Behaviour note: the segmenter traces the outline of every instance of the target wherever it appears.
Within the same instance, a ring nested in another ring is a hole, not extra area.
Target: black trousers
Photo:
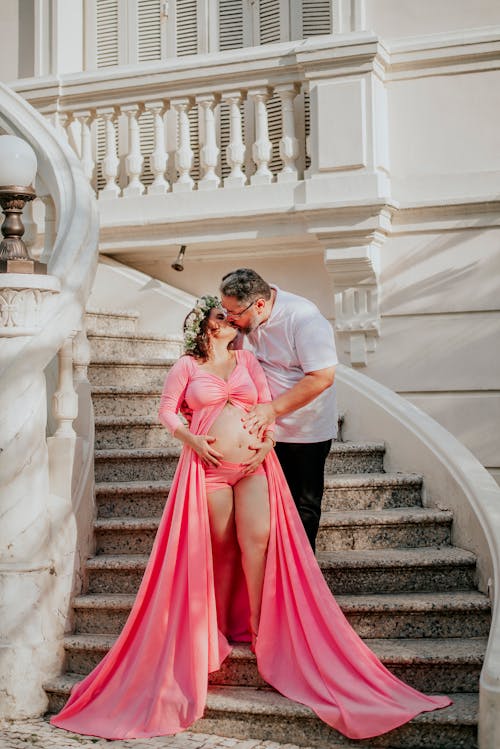
[[[275,449],[310,543],[314,551],[321,513],[321,506],[324,487],[324,469],[326,458],[330,450],[332,439],[317,443],[293,443],[277,442]]]

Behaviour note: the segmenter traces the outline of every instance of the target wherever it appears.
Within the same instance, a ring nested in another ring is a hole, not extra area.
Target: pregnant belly
[[[255,435],[249,435],[247,430],[243,428],[241,419],[245,412],[241,409],[228,402],[225,406],[212,425],[208,433],[216,438],[216,442],[212,443],[214,448],[223,454],[225,460],[236,463],[243,462],[256,453],[248,447],[257,443],[258,441]]]

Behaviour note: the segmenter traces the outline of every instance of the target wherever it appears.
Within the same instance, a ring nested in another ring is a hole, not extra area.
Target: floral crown
[[[195,306],[186,319],[184,325],[184,346],[185,354],[194,351],[196,347],[196,339],[200,332],[200,327],[203,320],[212,308],[220,307],[221,303],[218,297],[207,295],[197,299]]]

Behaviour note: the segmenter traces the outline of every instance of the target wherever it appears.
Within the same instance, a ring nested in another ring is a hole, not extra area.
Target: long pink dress
[[[214,586],[218,575],[213,565],[203,466],[194,451],[184,446],[143,580],[129,617],[116,643],[95,669],[74,688],[63,710],[51,719],[51,724],[79,733],[115,739],[167,735],[186,729],[204,713],[209,673],[218,669],[231,650],[228,640],[248,640],[248,598],[240,569],[238,591],[233,600],[231,631],[224,634],[218,630]],[[271,508],[271,526],[256,655],[259,672],[265,680],[285,696],[311,707],[324,722],[351,738],[360,739],[382,734],[404,723],[420,713],[447,706],[452,702],[446,697],[429,697],[404,684],[388,671],[351,628],[327,586],[310,547],[277,458],[272,450],[265,460]],[[256,403],[271,400],[261,367],[250,352],[238,351],[237,365],[227,382],[201,369],[191,357],[182,357],[171,370],[165,384],[161,413],[162,421],[174,432],[180,422],[176,414],[185,399],[192,412],[191,431],[205,435],[228,400],[247,411]]]

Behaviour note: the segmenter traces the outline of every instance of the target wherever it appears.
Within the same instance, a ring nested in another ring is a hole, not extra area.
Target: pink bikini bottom
[[[225,488],[232,487],[242,479],[251,476],[265,474],[265,469],[261,463],[251,474],[246,474],[244,471],[246,467],[241,463],[234,463],[222,460],[219,466],[210,465],[205,468],[205,473],[206,491],[209,493]]]

